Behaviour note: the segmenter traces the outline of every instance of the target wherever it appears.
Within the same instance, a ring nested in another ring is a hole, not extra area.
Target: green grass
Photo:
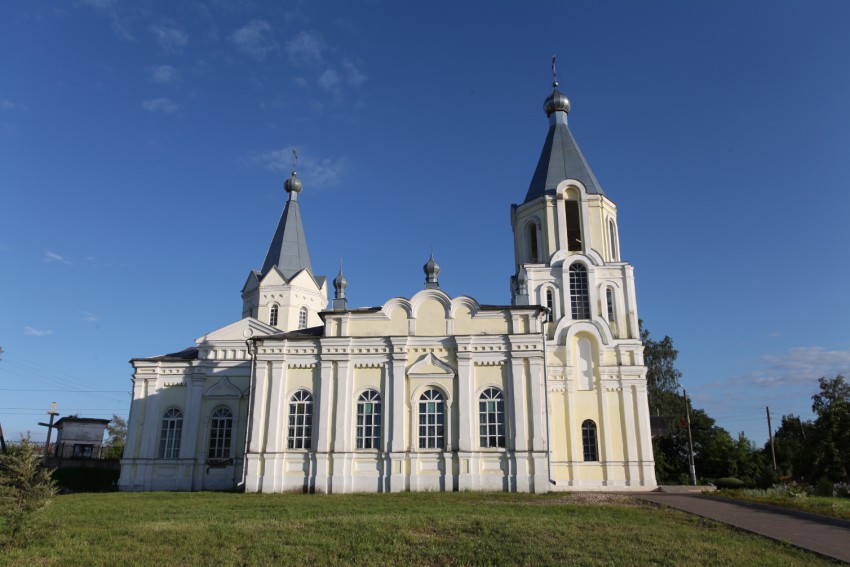
[[[815,565],[829,563],[813,554],[667,508],[647,506],[623,497],[617,504],[583,504],[580,495],[521,495],[498,493],[410,493],[379,495],[339,495],[192,493],[104,493],[59,496],[42,517],[41,537],[24,549],[8,550],[0,555],[1,565],[268,565],[305,564],[315,566],[339,564],[494,565]]]
[[[829,497],[809,495],[801,495],[795,496],[784,490],[769,489],[765,490],[755,489],[743,489],[739,490],[720,490],[713,494],[716,496],[784,507],[821,515],[843,519],[850,520],[850,498],[842,497]]]

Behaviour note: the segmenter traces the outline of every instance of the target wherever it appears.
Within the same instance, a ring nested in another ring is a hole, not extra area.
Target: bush
[[[716,479],[714,483],[718,488],[725,489],[735,489],[744,488],[747,484],[745,482],[737,478],[731,477],[722,478]]]
[[[22,438],[15,451],[0,458],[0,516],[5,520],[6,546],[16,546],[25,544],[36,513],[48,506],[57,490],[50,471],[41,467],[41,456],[27,438]]]

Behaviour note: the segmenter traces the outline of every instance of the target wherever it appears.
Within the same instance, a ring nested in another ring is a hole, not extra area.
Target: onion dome
[[[432,253],[429,260],[423,267],[426,276],[425,283],[425,288],[439,288],[438,279],[438,275],[440,271],[440,267],[436,262]]]
[[[561,111],[567,113],[570,111],[570,101],[566,96],[557,89],[558,83],[553,82],[554,89],[553,93],[544,101],[544,107],[547,117],[557,111]]]
[[[295,170],[293,170],[291,176],[285,181],[284,186],[287,193],[300,193],[303,187],[301,180],[297,176]]]
[[[342,267],[340,266],[339,272],[337,276],[333,281],[334,288],[335,292],[335,299],[345,299],[345,291],[348,285],[348,283],[344,276],[342,272]]]

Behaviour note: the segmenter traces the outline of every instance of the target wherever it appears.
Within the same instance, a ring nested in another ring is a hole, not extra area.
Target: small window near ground
[[[594,462],[598,460],[596,425],[592,420],[585,420],[582,424],[583,457],[585,462]]]
[[[180,444],[182,433],[182,426],[183,416],[182,411],[176,408],[171,408],[163,414],[159,451],[159,458],[166,459],[175,459],[179,457]]]
[[[357,403],[356,444],[357,449],[379,449],[381,442],[382,410],[380,394],[374,390],[367,390],[359,396]]]
[[[215,409],[212,415],[210,423],[210,432],[208,452],[208,458],[215,459],[225,459],[230,457],[230,451],[232,434],[233,416],[231,410],[225,407]]]
[[[506,440],[504,402],[504,397],[502,392],[496,388],[487,388],[481,395],[479,401],[479,423],[480,445],[483,448],[504,448]]]
[[[428,389],[421,395],[419,403],[419,441],[418,445],[420,449],[445,449],[445,444],[444,436],[445,434],[445,404],[443,396],[437,389]]]
[[[299,390],[290,398],[289,411],[287,445],[289,449],[310,449],[312,442],[313,397],[307,390]]]

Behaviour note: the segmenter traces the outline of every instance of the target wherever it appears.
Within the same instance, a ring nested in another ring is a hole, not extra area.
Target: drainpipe
[[[256,349],[257,349],[256,342],[251,339],[245,341],[251,360],[250,375],[249,382],[248,401],[246,411],[246,426],[245,441],[243,457],[243,466],[241,482],[236,487],[244,489],[247,477],[247,459],[249,451],[251,439],[251,434],[252,402],[255,385]]]
[[[543,310],[541,314],[541,333],[543,344],[544,389],[546,409],[545,413],[546,417],[547,441],[546,439],[547,453],[547,475],[550,484],[555,485],[556,484],[552,477],[551,468],[551,438],[550,405],[548,385],[548,358],[546,330],[546,321],[551,311],[548,307],[540,306]]]

